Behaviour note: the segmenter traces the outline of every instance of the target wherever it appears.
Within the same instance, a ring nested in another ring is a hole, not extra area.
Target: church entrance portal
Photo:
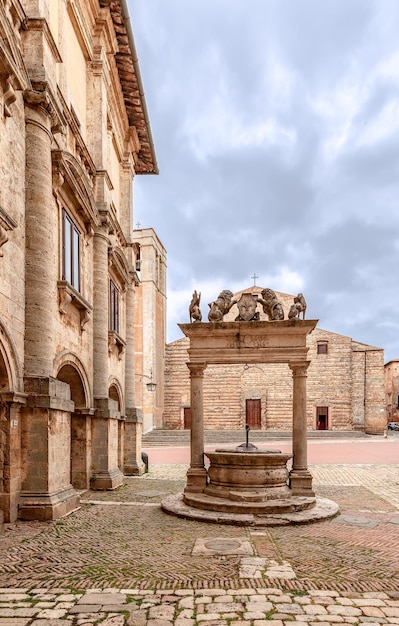
[[[329,426],[328,425],[328,407],[317,407],[316,412],[316,429],[319,430],[328,430]]]

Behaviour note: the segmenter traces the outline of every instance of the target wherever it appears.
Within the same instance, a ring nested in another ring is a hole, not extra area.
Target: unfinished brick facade
[[[385,378],[386,400],[386,414],[387,422],[391,421],[394,422],[399,422],[399,360],[395,359],[388,362],[385,366]]]
[[[382,433],[385,427],[384,373],[383,350],[316,327],[307,338],[309,366],[307,374],[307,424],[309,429],[348,430],[360,430],[370,433]],[[204,373],[204,429],[225,430],[244,429],[247,422],[254,429],[290,431],[292,427],[292,378],[288,365],[282,364],[208,366]],[[166,350],[164,428],[180,429],[189,426],[190,414],[190,390],[189,373],[186,365],[189,340],[185,337],[167,345]],[[293,297],[286,294],[276,293],[287,315]],[[233,321],[237,313],[235,304],[224,321]],[[261,289],[256,287],[246,291],[259,294]],[[262,312],[261,319],[267,319]]]
[[[124,474],[140,474],[145,470],[141,457],[142,414],[135,401],[134,344],[135,293],[141,282],[136,270],[137,247],[132,230],[132,184],[135,174],[158,173],[126,0],[9,0],[0,3],[0,446],[0,520],[31,519],[56,519],[79,506],[78,488],[112,489],[122,483]]]

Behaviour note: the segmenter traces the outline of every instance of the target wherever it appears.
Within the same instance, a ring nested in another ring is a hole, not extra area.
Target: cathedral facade
[[[74,510],[79,504],[78,489],[113,489],[122,483],[124,474],[141,474],[144,470],[141,455],[142,413],[136,401],[135,330],[140,282],[138,269],[139,243],[135,242],[132,224],[132,192],[134,175],[157,174],[157,165],[136,51],[125,0],[8,0],[0,3],[0,467],[0,522],[21,519],[55,519]]]
[[[358,342],[350,338],[316,327],[307,339],[309,366],[307,372],[307,427],[311,430],[363,431],[372,434],[382,434],[386,426],[384,373],[384,353],[382,349]],[[204,428],[210,430],[244,430],[247,423],[253,429],[269,431],[292,431],[292,376],[287,364],[281,363],[242,365],[209,365],[204,372]],[[191,417],[189,372],[187,368],[189,339],[183,338],[167,345],[166,350],[164,428],[177,429],[189,428]],[[284,319],[288,319],[294,303],[294,296],[276,292],[277,300],[284,314]],[[231,301],[240,301],[243,294],[252,294],[260,300],[262,296],[262,288],[254,287],[235,294]],[[239,313],[236,303],[224,317],[224,321],[234,321]],[[269,319],[258,304],[260,321]]]

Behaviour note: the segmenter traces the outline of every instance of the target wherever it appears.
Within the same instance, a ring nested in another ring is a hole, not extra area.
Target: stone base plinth
[[[164,512],[181,518],[212,523],[242,526],[253,526],[260,527],[305,524],[329,519],[335,517],[339,512],[339,506],[334,502],[324,498],[314,498],[314,505],[310,508],[305,508],[301,510],[269,513],[246,513],[242,511],[241,513],[207,510],[190,506],[183,501],[188,494],[176,494],[168,497],[161,502],[161,507]],[[291,504],[297,499],[291,496],[290,502]],[[300,500],[308,500],[305,498],[301,499]]]
[[[308,470],[291,470],[289,477],[289,483],[291,491],[293,496],[301,496],[310,497],[315,495],[312,486],[312,476]]]
[[[47,521],[59,519],[78,509],[80,505],[80,498],[78,493],[71,486],[63,490],[51,493],[30,493],[23,492],[20,497],[19,508],[19,519],[33,521],[31,520]]]
[[[118,469],[113,469],[113,470],[98,472],[90,478],[90,488],[93,490],[112,490],[118,487],[123,484],[124,480],[124,476],[122,472]]]
[[[141,463],[136,462],[136,463],[125,464],[124,467],[124,474],[127,476],[132,476],[143,475],[145,472],[145,465],[142,461]]]
[[[187,483],[184,492],[187,493],[202,493],[207,484],[207,472],[205,467],[201,468],[190,467],[187,472]]]
[[[199,494],[190,494],[184,493],[183,500],[186,505],[197,508],[210,511],[237,514],[270,515],[285,513],[291,513],[310,509],[315,506],[316,499],[313,497],[308,498],[304,497],[294,497],[290,496],[284,499],[278,498],[273,500],[269,499],[257,501],[251,500],[250,501],[229,499],[211,496],[205,493]]]

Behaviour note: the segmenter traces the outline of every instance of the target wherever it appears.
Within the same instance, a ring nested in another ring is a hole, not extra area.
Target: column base
[[[207,485],[207,472],[205,468],[194,467],[192,468],[190,467],[187,472],[187,482],[183,493],[198,493],[202,492]]]
[[[293,496],[306,496],[310,497],[315,495],[315,494],[312,488],[312,482],[313,478],[311,473],[307,470],[296,470],[294,469],[290,471],[289,478],[289,485]]]
[[[308,470],[298,470],[292,469],[289,475],[289,485],[293,496],[306,496],[310,497],[315,496],[315,494],[312,488],[312,476]]]
[[[144,463],[140,462],[142,463],[135,463],[125,464],[123,470],[124,468],[124,474],[127,476],[132,476],[143,475],[145,472],[145,467]]]
[[[49,521],[58,519],[80,508],[80,498],[78,493],[71,486],[63,490],[51,493],[42,493],[22,492],[19,503],[19,519],[30,521],[36,520],[41,521]]]
[[[124,480],[124,474],[117,468],[112,470],[104,471],[97,472],[90,480],[90,488],[93,490],[112,490],[122,485]]]

